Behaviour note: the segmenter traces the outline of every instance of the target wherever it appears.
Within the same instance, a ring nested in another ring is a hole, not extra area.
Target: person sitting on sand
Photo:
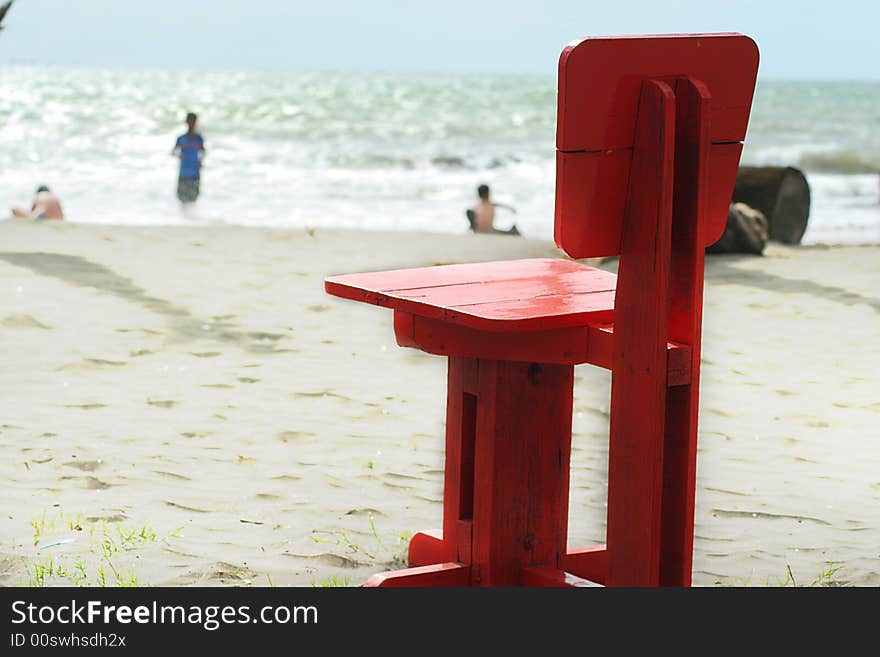
[[[13,217],[38,220],[62,220],[64,217],[60,201],[50,190],[47,185],[42,185],[37,188],[31,209],[30,211],[17,207],[12,208]]]
[[[195,113],[189,112],[186,118],[188,129],[186,133],[178,137],[171,154],[180,158],[180,163],[177,193],[178,199],[185,204],[196,202],[200,192],[200,171],[205,151],[203,138],[196,130],[197,117]]]
[[[495,208],[502,208],[511,210],[515,215],[516,211],[513,207],[503,204],[490,201],[490,190],[488,185],[482,184],[477,188],[478,200],[478,204],[473,208],[467,210],[466,214],[469,221],[471,230],[476,233],[490,233],[514,235],[520,234],[516,225],[508,230],[501,230],[494,227]]]

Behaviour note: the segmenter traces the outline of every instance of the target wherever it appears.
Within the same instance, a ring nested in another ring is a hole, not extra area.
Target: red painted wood
[[[713,144],[709,146],[710,159],[708,166],[706,185],[708,185],[705,213],[701,240],[704,247],[714,243],[720,238],[724,231],[743,146],[740,142],[739,143]]]
[[[605,544],[601,545],[579,548],[569,550],[563,561],[562,568],[566,571],[585,579],[605,586],[608,572],[608,552]]]
[[[443,563],[432,565],[403,569],[375,575],[369,578],[363,586],[370,588],[425,587],[462,587],[470,585],[470,567],[464,564],[454,563]]]
[[[490,333],[437,320],[415,316],[399,311],[394,312],[394,327],[398,345],[418,349],[430,354],[554,364],[591,364],[608,369],[612,369],[614,328],[613,323],[605,322],[583,326],[526,333]],[[667,386],[687,385],[691,379],[691,345],[667,341]]]
[[[450,323],[493,332],[533,331],[584,325],[589,321],[610,319],[614,302],[615,274],[574,262],[560,259],[531,259],[501,263],[483,263],[432,267],[410,270],[336,276],[326,279],[325,288],[328,293]]]
[[[536,565],[557,566],[566,555],[573,378],[573,367],[486,360],[480,360],[479,366],[472,560],[474,584],[482,586],[513,586],[519,584],[522,567]]]
[[[580,258],[618,255],[620,251],[623,215],[626,203],[632,151],[628,150],[587,152],[557,152],[557,177],[554,234],[557,245],[573,257]],[[704,247],[720,239],[726,225],[728,210],[738,169],[742,147],[741,143],[712,144],[708,182],[710,186],[709,205],[705,214]]]
[[[588,354],[585,362],[609,369],[613,369],[614,339],[614,324],[609,322],[592,324],[587,326]],[[691,349],[689,345],[671,341],[667,341],[667,386],[678,386],[688,384],[691,379]]]
[[[666,418],[664,456],[661,563],[660,584],[670,586],[689,586],[691,582],[695,490],[702,305],[704,270],[703,232],[706,223],[700,219],[707,209],[712,192],[708,182],[710,174],[708,169],[711,95],[703,82],[687,78],[678,81],[676,87],[676,133],[675,176],[670,277],[669,338],[691,344],[690,384],[669,391],[666,402]]]
[[[659,564],[663,434],[665,424],[667,306],[675,126],[674,121],[675,98],[672,89],[663,82],[645,81],[642,86],[630,184],[630,191],[618,274],[610,422],[607,541],[609,556],[608,585],[655,586],[659,583]]]
[[[595,151],[633,147],[642,80],[657,79],[672,83],[678,77],[687,75],[703,81],[713,93],[711,142],[742,142],[746,133],[758,62],[758,51],[754,42],[745,35],[730,33],[623,37],[591,37],[569,45],[560,55],[558,84],[557,149],[564,151]]]
[[[520,586],[537,587],[575,587],[579,588],[594,587],[601,587],[602,585],[596,582],[585,579],[564,571],[557,568],[545,567],[528,567],[522,570]]]
[[[559,65],[555,237],[557,245],[574,258],[619,255],[630,173],[640,86],[642,79],[661,79],[672,85],[680,76],[689,75],[714,89],[710,109],[711,119],[709,181],[712,190],[711,201],[703,217],[705,246],[717,240],[724,228],[749,115],[759,56],[754,41],[740,34],[643,36],[638,38],[594,37],[575,43],[564,49]]]
[[[472,525],[475,489],[475,443],[476,439],[479,385],[479,361],[475,359],[450,357],[448,362],[447,383],[446,450],[444,483],[443,536],[447,544],[447,553],[453,555],[454,560],[472,564]]]
[[[330,294],[392,308],[397,344],[449,356],[443,532],[420,532],[411,540],[409,558],[413,568],[372,578],[370,586],[478,585],[687,585],[691,582],[704,246],[720,235],[737,169],[753,91],[757,57],[753,42],[740,35],[681,35],[670,37],[595,39],[570,46],[560,60],[556,242],[574,257],[620,254],[619,277],[571,261],[544,259],[447,266],[331,277],[324,284]],[[612,369],[607,545],[566,551],[573,363],[588,362]]]
[[[442,530],[424,530],[415,533],[410,540],[408,548],[408,565],[412,567],[423,566],[449,561],[449,557],[443,541]]]
[[[439,355],[560,364],[574,364],[590,362],[588,343],[588,328],[583,326],[524,333],[491,333],[423,317],[413,316],[400,311],[394,311],[395,335],[400,346],[417,348],[425,352]]]

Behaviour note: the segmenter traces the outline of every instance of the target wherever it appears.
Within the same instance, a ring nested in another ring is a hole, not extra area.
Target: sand
[[[0,221],[0,347],[2,351],[0,441],[0,585],[356,585],[375,572],[400,565],[408,534],[439,525],[441,514],[446,360],[395,346],[390,312],[325,295],[322,280],[330,274],[444,263],[561,255],[551,243],[497,236],[251,229],[231,227],[132,227]],[[712,256],[707,263],[694,571],[695,585],[773,584],[791,574],[804,585],[839,567],[826,581],[856,585],[880,585],[880,295],[880,247],[798,248],[771,245],[764,256]],[[570,536],[572,546],[603,541],[606,484],[609,374],[587,365],[576,368]]]

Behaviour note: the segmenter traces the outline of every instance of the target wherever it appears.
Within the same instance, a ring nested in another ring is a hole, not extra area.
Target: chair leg
[[[563,561],[562,568],[566,571],[581,578],[604,585],[607,579],[608,569],[608,552],[605,545],[570,549]]]
[[[412,567],[423,566],[440,563],[445,561],[444,556],[447,551],[443,539],[441,530],[428,530],[415,533],[409,542],[408,557],[408,565]]]
[[[465,587],[470,585],[470,568],[467,564],[453,563],[442,563],[393,571],[372,576],[363,586],[371,588],[424,587]]]
[[[559,569],[547,567],[530,567],[523,570],[520,583],[522,586],[535,587],[600,587],[602,585],[594,581],[582,578],[565,571]]]

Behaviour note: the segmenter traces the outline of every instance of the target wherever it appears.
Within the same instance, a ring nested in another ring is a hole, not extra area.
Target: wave
[[[880,157],[874,157],[849,149],[842,149],[830,152],[806,153],[800,156],[799,161],[800,166],[811,171],[830,173],[853,174],[859,174],[880,173]]]

